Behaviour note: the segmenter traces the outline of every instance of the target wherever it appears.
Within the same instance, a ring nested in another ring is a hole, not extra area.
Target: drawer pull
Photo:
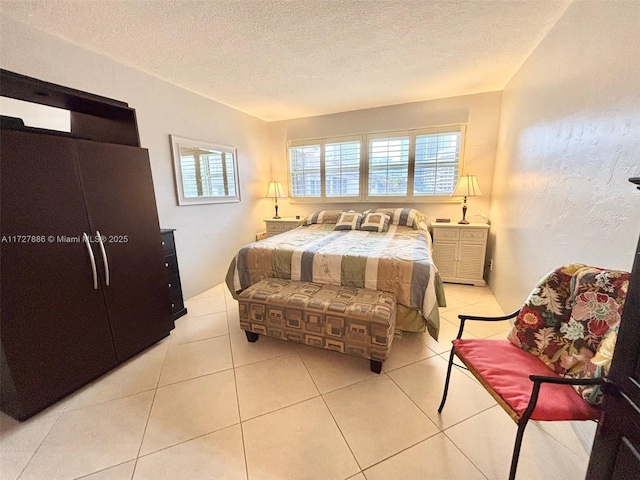
[[[169,265],[169,264],[165,262],[165,267],[167,267],[168,269]]]
[[[168,285],[171,289],[172,285],[170,282]]]
[[[173,309],[175,306],[175,304],[173,303],[171,305]]]
[[[165,244],[165,243],[163,240],[162,243],[163,247]]]

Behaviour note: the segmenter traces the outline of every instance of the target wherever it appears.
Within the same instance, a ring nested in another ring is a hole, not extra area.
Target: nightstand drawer
[[[457,240],[459,237],[459,228],[441,228],[433,227],[433,236],[434,240]]]
[[[475,229],[473,230],[463,230],[461,233],[461,238],[464,240],[473,240],[484,241],[487,237],[487,229]]]
[[[273,222],[266,222],[266,227],[267,233],[280,233],[283,231],[282,228],[282,224]]]

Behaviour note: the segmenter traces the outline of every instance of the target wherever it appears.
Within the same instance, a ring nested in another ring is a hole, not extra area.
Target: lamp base
[[[463,215],[463,216],[462,220],[457,223],[459,224],[467,224],[471,223],[466,219],[467,206],[466,201],[467,201],[467,197],[465,195],[462,209]]]
[[[281,219],[281,217],[277,215],[271,218],[275,219]]]

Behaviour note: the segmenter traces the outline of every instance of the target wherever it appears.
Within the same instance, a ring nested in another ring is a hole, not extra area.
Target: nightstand
[[[265,219],[267,238],[278,234],[284,232],[291,230],[299,226],[302,220],[291,217],[288,218],[272,219]]]
[[[483,286],[487,283],[483,280],[489,225],[480,223],[460,224],[431,223],[433,243],[433,252],[434,262],[444,282],[470,284],[477,286]]]

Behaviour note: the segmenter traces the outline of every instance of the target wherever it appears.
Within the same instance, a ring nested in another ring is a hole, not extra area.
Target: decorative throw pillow
[[[381,213],[368,213],[364,218],[360,226],[360,230],[367,231],[380,232],[384,232],[388,231],[389,223],[390,219],[389,215],[379,212]]]
[[[390,224],[401,226],[407,226],[417,230],[420,223],[426,220],[426,216],[421,212],[413,208],[408,207],[406,208],[377,208],[372,212],[379,213],[385,213],[390,216]]]
[[[303,225],[322,224],[333,224],[337,223],[339,217],[342,211],[340,210],[324,210],[322,211],[317,211],[308,216],[303,223]]]
[[[363,216],[361,212],[342,212],[335,226],[335,230],[355,230],[360,229],[361,224]]]

